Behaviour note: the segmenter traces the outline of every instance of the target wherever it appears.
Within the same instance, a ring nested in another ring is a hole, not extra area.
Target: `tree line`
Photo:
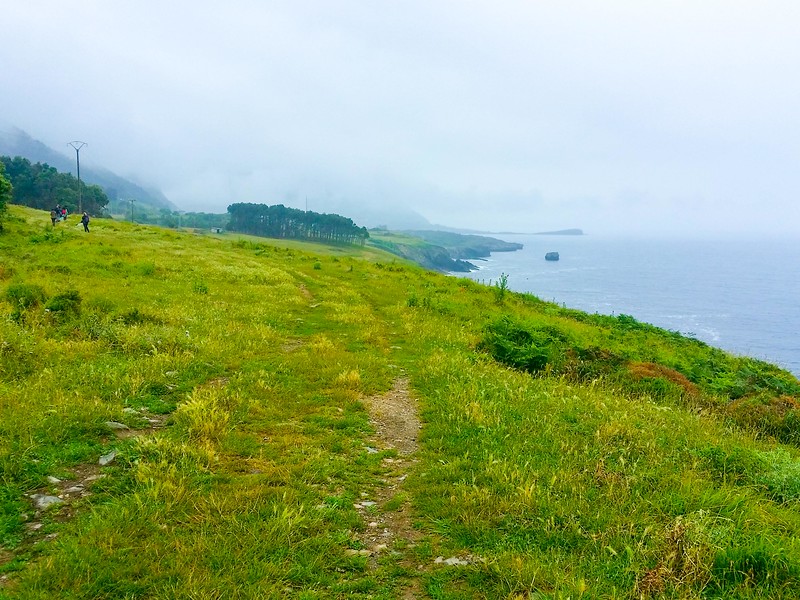
[[[72,213],[79,211],[78,192],[78,181],[72,174],[60,172],[46,163],[32,163],[28,158],[0,156],[0,160],[5,170],[5,175],[13,187],[10,203],[49,211],[58,204]],[[99,185],[87,185],[80,181],[82,210],[94,215],[102,215],[109,200],[104,190]]]
[[[324,241],[333,243],[364,244],[369,235],[366,227],[359,227],[349,218],[336,214],[323,214],[286,207],[282,204],[272,205],[245,203],[238,203],[228,206],[227,210],[230,216],[228,228],[233,231],[266,237]]]

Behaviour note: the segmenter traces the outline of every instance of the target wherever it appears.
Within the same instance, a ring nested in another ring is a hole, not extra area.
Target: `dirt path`
[[[397,457],[383,459],[387,474],[375,490],[373,498],[367,498],[355,505],[368,527],[358,536],[365,549],[358,553],[369,557],[369,567],[375,570],[382,555],[392,554],[410,570],[416,570],[416,566],[405,553],[414,547],[421,535],[413,527],[410,503],[403,490],[404,482],[416,461],[415,454],[418,448],[418,437],[421,427],[416,402],[411,396],[408,379],[400,377],[388,393],[363,399],[376,432],[371,441],[371,450],[380,451],[396,449]],[[400,597],[406,600],[422,597],[419,581],[415,576]]]

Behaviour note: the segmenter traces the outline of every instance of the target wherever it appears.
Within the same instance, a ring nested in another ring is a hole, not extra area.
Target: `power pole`
[[[75,149],[76,153],[77,170],[78,192],[78,212],[82,214],[82,195],[80,175],[80,169],[79,152],[81,148],[87,145],[85,142],[79,141],[72,141],[67,144],[71,146]]]
[[[135,222],[134,219],[134,203],[136,200],[132,198],[128,201],[130,202],[131,212],[131,222]]]

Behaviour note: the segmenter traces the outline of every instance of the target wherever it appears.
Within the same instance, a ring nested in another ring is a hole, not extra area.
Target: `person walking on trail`
[[[52,225],[54,228],[58,218],[57,213],[55,209],[51,210],[50,214]]]
[[[88,225],[90,220],[89,216],[87,212],[83,212],[83,214],[81,220],[82,225],[83,223],[84,231],[88,233],[89,229]]]

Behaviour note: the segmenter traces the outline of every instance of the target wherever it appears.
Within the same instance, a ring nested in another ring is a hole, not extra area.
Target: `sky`
[[[516,0],[255,0],[251,1],[27,0],[3,8],[0,54],[0,120],[68,154],[68,140],[87,141],[80,160],[157,187],[180,209],[222,212],[233,202],[278,203],[322,212],[344,204],[416,211],[433,223],[478,230],[527,232],[578,227],[588,233],[687,234],[797,233],[800,228],[800,3],[795,0]]]

